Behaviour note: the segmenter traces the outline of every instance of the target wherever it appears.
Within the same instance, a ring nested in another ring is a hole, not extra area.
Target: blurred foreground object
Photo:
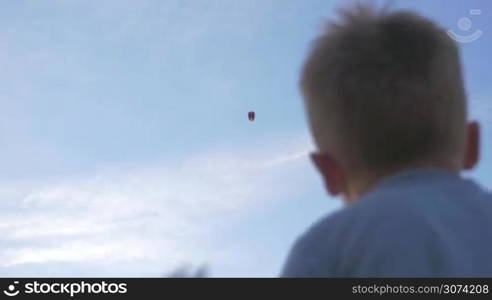
[[[207,277],[208,273],[208,266],[204,264],[197,268],[195,268],[190,265],[181,265],[183,266],[177,268],[171,272],[165,275],[164,276],[164,277],[173,278],[203,278]]]

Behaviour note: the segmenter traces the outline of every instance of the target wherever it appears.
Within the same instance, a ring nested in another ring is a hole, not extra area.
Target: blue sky
[[[334,9],[345,1],[226,0],[192,1],[181,0],[29,1],[0,1],[0,138],[2,149],[0,162],[0,276],[159,276],[185,264],[209,264],[211,276],[276,276],[294,239],[319,217],[340,207],[340,200],[327,197],[307,155],[312,148],[297,84],[298,72],[311,40],[320,32],[323,19],[333,17]],[[410,8],[433,18],[444,27],[460,33],[456,20],[466,15],[474,22],[469,32],[480,29],[484,34],[473,43],[461,44],[471,116],[480,120],[483,128],[483,153],[480,168],[466,175],[475,178],[486,187],[492,187],[490,113],[490,60],[485,56],[492,51],[490,16],[492,5],[488,0],[462,1],[393,1],[394,8]],[[257,111],[257,120],[249,123],[246,113],[251,110]],[[469,9],[481,9],[483,14],[470,16]]]

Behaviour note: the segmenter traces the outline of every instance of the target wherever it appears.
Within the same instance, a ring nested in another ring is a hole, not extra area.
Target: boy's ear
[[[333,196],[336,196],[346,191],[346,177],[340,165],[331,155],[327,154],[315,153],[311,153],[311,159],[322,177],[324,182],[325,187],[328,193]]]
[[[463,169],[470,170],[474,168],[477,164],[479,160],[480,152],[480,127],[478,122],[474,121],[468,124],[467,133],[466,149],[465,154],[464,160]]]

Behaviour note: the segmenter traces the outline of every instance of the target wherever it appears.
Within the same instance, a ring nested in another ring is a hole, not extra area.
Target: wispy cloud
[[[266,206],[302,187],[291,182],[287,188],[283,180],[292,172],[296,173],[309,144],[303,141],[290,144],[280,140],[277,146],[267,145],[250,128],[261,130],[264,139],[268,139],[275,120],[268,124],[266,116],[261,126],[245,128],[246,139],[235,138],[243,135],[245,107],[250,110],[251,99],[259,98],[245,82],[256,75],[250,71],[252,55],[263,56],[262,51],[252,49],[260,33],[270,32],[264,25],[271,23],[271,12],[279,9],[278,1],[170,1],[148,0],[68,1],[57,0],[48,2],[27,1],[21,5],[4,5],[1,10],[16,17],[0,19],[0,107],[0,139],[2,143],[0,183],[0,275],[28,276],[33,275],[114,275],[158,275],[186,262],[211,262],[213,274],[216,267],[254,262],[261,251],[233,242],[225,245],[221,235],[258,208]],[[261,116],[271,115],[279,109],[274,104],[261,106]],[[254,148],[232,145],[251,137]],[[217,143],[229,148],[199,153]],[[234,261],[242,250],[242,261]],[[256,61],[261,74],[262,62]],[[158,157],[175,158],[159,161]]]
[[[267,206],[289,193],[289,188],[278,188],[284,178],[281,174],[294,170],[306,156],[309,144],[294,146],[290,149],[268,149],[248,158],[244,150],[212,152],[194,156],[180,162],[161,162],[150,166],[115,168],[84,178],[63,179],[47,183],[39,183],[33,188],[15,186],[15,193],[7,193],[8,186],[3,187],[4,197],[0,225],[2,247],[0,254],[0,267],[4,270],[1,275],[7,275],[18,267],[29,265],[41,267],[59,263],[94,265],[94,275],[107,272],[101,266],[116,265],[132,265],[151,260],[153,264],[142,264],[140,269],[126,271],[127,275],[138,274],[157,275],[189,261],[199,263],[230,257],[225,249],[221,249],[220,235],[229,226],[240,220],[254,207]],[[66,276],[77,275],[77,269],[58,271]],[[125,275],[108,272],[115,276]],[[297,188],[294,183],[290,188]]]

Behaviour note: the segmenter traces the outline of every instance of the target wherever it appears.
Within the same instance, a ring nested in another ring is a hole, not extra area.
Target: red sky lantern
[[[249,121],[254,121],[255,119],[255,113],[254,111],[250,111],[249,113],[248,111],[248,117]]]

